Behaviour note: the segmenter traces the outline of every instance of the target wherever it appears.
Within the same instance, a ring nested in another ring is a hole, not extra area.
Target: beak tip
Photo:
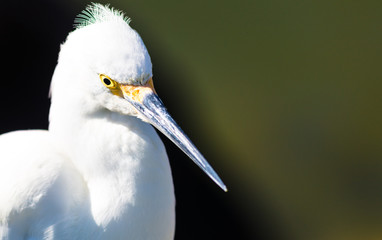
[[[228,192],[228,190],[226,186],[222,181],[220,178],[213,178],[214,182],[225,192]]]
[[[204,158],[202,158],[207,166],[203,167],[202,167],[198,164],[207,175],[225,192],[228,192],[228,190],[226,186],[215,171],[213,169]]]

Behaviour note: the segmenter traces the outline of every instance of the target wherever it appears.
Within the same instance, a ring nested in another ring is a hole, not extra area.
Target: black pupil
[[[105,78],[103,80],[105,84],[106,85],[110,85],[111,83],[111,81],[109,79]]]

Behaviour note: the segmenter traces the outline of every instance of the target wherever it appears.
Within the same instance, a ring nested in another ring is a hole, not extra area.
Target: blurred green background
[[[178,204],[177,239],[215,239],[223,233],[231,238],[246,239],[382,239],[382,67],[382,1],[329,1],[275,0],[201,1],[110,0],[101,2],[122,10],[132,18],[131,26],[140,33],[152,57],[155,84],[157,91],[173,116],[206,157],[228,186],[229,192],[224,194],[170,143],[165,141],[170,157],[172,164]],[[25,92],[21,96],[40,96],[44,105],[32,105],[23,114],[13,108],[18,102],[14,95],[6,99],[2,96],[2,107],[10,113],[3,117],[2,132],[19,128],[45,127],[40,118],[33,121],[24,119],[40,110],[43,119],[47,118],[48,105],[47,92],[60,45],[72,27],[73,18],[90,2],[80,0],[58,1],[54,2],[39,0],[31,4],[21,1],[2,8],[2,32],[22,34],[17,41],[10,35],[2,34],[2,47],[10,49],[5,58],[7,65],[2,67],[3,83],[2,92],[15,85],[8,80],[19,82],[27,81],[36,92]],[[47,58],[49,63],[26,70],[24,65]],[[204,221],[213,213],[218,220]],[[202,237],[194,233],[200,229],[206,232]],[[43,88],[35,87],[38,81],[43,81]],[[217,206],[211,213],[206,206]],[[30,58],[24,57],[28,51],[32,53]],[[32,23],[35,28],[24,28]],[[52,50],[44,51],[48,45]],[[9,101],[15,102],[10,108]]]

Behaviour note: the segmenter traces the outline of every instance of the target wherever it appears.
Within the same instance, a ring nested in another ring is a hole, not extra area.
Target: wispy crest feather
[[[121,11],[109,7],[109,5],[104,5],[96,3],[92,3],[92,4],[87,6],[85,10],[84,10],[79,14],[77,16],[74,21],[74,27],[77,29],[93,24],[102,22],[111,21],[123,21],[127,23],[128,25],[131,21],[132,20],[128,17]]]

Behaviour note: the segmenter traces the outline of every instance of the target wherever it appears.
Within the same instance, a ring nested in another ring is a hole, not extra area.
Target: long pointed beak
[[[153,85],[151,78],[145,86],[120,85],[120,87],[125,99],[129,101],[136,109],[140,113],[155,127],[173,142],[185,153],[218,185],[226,192],[227,188],[217,174],[198,150],[169,114],[166,109],[163,103],[157,95]]]

